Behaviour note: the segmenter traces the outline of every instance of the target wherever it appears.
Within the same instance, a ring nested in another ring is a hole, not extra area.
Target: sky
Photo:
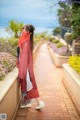
[[[58,4],[57,4],[59,0],[0,0],[0,34],[4,35],[4,28],[8,26],[9,20],[13,20],[12,19],[16,20],[20,22],[23,22],[25,24],[31,24],[36,27],[34,28],[36,29],[35,32],[41,32],[46,31],[51,32],[53,28],[54,29],[57,26],[59,26],[57,14]],[[54,5],[52,9],[50,9],[50,5],[51,7],[53,3]]]

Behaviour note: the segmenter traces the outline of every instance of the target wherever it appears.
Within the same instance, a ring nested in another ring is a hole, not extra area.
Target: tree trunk
[[[17,38],[18,38],[18,33],[14,33],[14,37]]]
[[[80,39],[79,41],[73,40],[72,49],[72,55],[80,55]]]

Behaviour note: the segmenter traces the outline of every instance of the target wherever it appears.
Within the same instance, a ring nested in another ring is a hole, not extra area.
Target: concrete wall
[[[16,109],[18,106],[20,98],[20,93],[18,83],[17,76],[18,72],[17,68],[15,68],[9,73],[8,73],[3,81],[0,81],[0,113],[6,113],[7,115],[7,120],[12,120],[13,117],[16,111]]]
[[[72,100],[80,116],[80,74],[79,74],[71,67],[67,64],[63,64],[64,76],[63,82]]]
[[[57,68],[58,67],[63,67],[61,66],[65,63],[69,63],[68,62],[69,57],[67,56],[61,56],[57,54],[48,46],[48,49],[51,57]]]

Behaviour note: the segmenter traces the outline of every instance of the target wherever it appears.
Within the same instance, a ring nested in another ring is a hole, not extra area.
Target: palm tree
[[[19,37],[19,33],[21,32],[23,25],[22,21],[21,23],[18,23],[18,22],[14,20],[10,20],[9,23],[8,28],[7,26],[6,30],[9,31],[13,33],[15,38]]]

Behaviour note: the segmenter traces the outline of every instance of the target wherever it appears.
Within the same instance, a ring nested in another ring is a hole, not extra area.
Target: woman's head
[[[26,25],[22,28],[31,33],[34,32],[35,29],[33,25],[29,24]]]
[[[31,47],[32,51],[33,49],[33,39],[35,27],[33,25],[29,24],[28,24],[24,26],[25,31],[29,32],[30,34]]]

